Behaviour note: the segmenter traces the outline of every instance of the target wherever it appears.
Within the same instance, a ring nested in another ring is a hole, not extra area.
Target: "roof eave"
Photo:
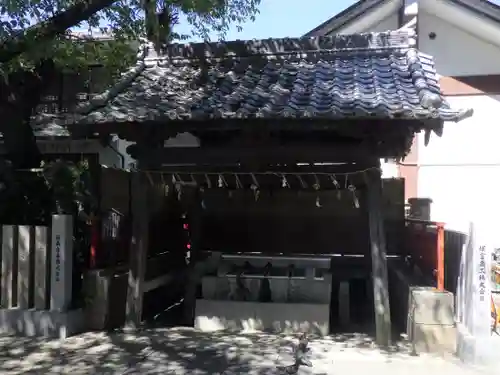
[[[486,0],[447,0],[479,15],[480,16],[487,18],[495,22],[500,23],[500,6],[496,4]]]
[[[475,111],[471,108],[464,108],[460,109],[457,109],[453,110],[453,112],[450,117],[445,118],[446,121],[449,121],[457,123],[473,116],[474,112]]]
[[[304,35],[304,37],[314,37],[327,35],[339,30],[343,27],[354,21],[368,12],[372,12],[387,2],[387,0],[360,0],[354,4],[318,26]],[[402,5],[404,0],[398,0]]]

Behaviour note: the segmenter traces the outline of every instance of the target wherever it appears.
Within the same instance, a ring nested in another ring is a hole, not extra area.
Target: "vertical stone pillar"
[[[50,305],[50,281],[49,264],[50,264],[48,244],[48,227],[35,226],[34,256],[35,258],[34,265],[34,308],[40,310],[48,309]]]
[[[32,231],[33,227],[23,225],[17,227],[18,235],[18,280],[17,291],[18,307],[22,309],[27,309],[32,307],[33,299],[33,289],[34,285],[33,280],[33,261],[32,243],[34,239]]]
[[[1,302],[0,306],[3,308],[11,308],[17,306],[17,295],[16,291],[17,283],[17,275],[18,271],[17,266],[17,244],[14,237],[17,235],[16,226],[8,225],[4,225],[2,228],[2,250],[1,262],[1,293]]]
[[[52,222],[51,251],[51,294],[50,309],[63,312],[69,310],[72,300],[72,283],[73,261],[73,219],[71,215],[52,215]]]
[[[459,285],[459,291],[457,303],[458,307],[457,342],[457,353],[461,360],[467,363],[482,365],[496,364],[500,346],[491,333],[491,297],[491,277],[492,249],[486,242],[485,237],[482,233],[482,227],[471,223],[467,245],[464,245]]]

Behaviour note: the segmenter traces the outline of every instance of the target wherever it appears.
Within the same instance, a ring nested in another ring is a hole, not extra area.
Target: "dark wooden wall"
[[[319,254],[367,254],[369,249],[368,224],[364,191],[359,190],[356,194],[359,201],[359,208],[355,207],[352,193],[348,191],[329,191],[317,192],[280,189],[273,191],[261,191],[257,200],[253,192],[246,190],[215,190],[204,191],[203,198],[201,248],[207,250],[230,252],[253,252]],[[402,253],[402,237],[404,233],[404,180],[384,180],[384,207],[386,218],[386,229],[389,255]],[[317,199],[321,207],[316,206]]]
[[[247,252],[320,254],[369,254],[368,223],[364,193],[361,189],[356,194],[359,201],[359,208],[355,207],[352,193],[348,191],[300,191],[283,188],[261,191],[257,200],[250,189],[232,190],[215,188],[206,190],[199,196],[203,202],[201,211],[202,219],[200,238],[200,248],[204,250],[221,251],[230,253]],[[168,252],[183,252],[186,239],[182,232],[181,205],[177,191],[170,185],[166,191],[162,182],[154,180],[154,186],[150,191],[150,209],[151,213],[149,251],[151,256]],[[404,181],[400,179],[384,180],[384,209],[386,222],[388,254],[403,254],[404,216]],[[102,180],[101,209],[105,212],[114,209],[127,216],[130,202],[129,183],[130,173],[112,169],[103,169]],[[127,242],[113,240],[104,236],[105,246],[111,251],[128,255]],[[121,225],[120,238],[127,238],[126,227]],[[321,207],[316,207],[317,198]]]
[[[211,191],[205,193],[204,200],[202,240],[202,249],[230,252],[308,253],[363,253],[368,245],[366,216],[361,207],[356,209],[349,192],[342,192],[339,200],[336,192],[303,192],[278,190],[274,193],[263,191],[256,202],[252,191],[234,191],[230,199],[227,191]],[[322,207],[315,206],[317,197]]]

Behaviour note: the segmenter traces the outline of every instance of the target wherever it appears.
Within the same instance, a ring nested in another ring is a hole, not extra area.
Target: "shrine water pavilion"
[[[158,53],[148,41],[142,44],[136,65],[130,68],[115,85],[78,108],[73,114],[38,122],[38,127],[55,132],[67,132],[74,140],[114,135],[133,143],[127,150],[136,161],[136,168],[131,173],[131,228],[126,322],[137,326],[142,320],[144,295],[170,278],[163,276],[148,277],[148,268],[160,250],[170,252],[168,274],[184,273],[182,287],[185,324],[237,325],[253,320],[265,328],[276,328],[277,321],[313,321],[315,327],[326,332],[343,316],[338,301],[346,290],[342,280],[359,277],[366,302],[361,309],[374,318],[378,343],[389,343],[391,324],[387,255],[402,255],[400,235],[404,226],[404,189],[399,188],[401,181],[382,181],[380,159],[404,159],[417,132],[441,134],[444,121],[457,122],[473,114],[471,110],[451,108],[441,94],[432,58],[418,51],[412,31],[400,31],[308,38],[293,38],[168,45]],[[165,143],[186,132],[196,141],[190,144]],[[190,233],[181,240],[174,226]],[[166,218],[175,210],[178,221]]]

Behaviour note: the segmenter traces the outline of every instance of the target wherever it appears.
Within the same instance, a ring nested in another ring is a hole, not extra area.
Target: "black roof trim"
[[[462,7],[479,15],[489,19],[495,22],[500,23],[500,6],[487,0],[447,0],[452,3]]]
[[[314,37],[327,35],[353,21],[365,13],[375,9],[387,1],[385,0],[359,0],[359,1],[318,26],[304,35],[304,37]]]

